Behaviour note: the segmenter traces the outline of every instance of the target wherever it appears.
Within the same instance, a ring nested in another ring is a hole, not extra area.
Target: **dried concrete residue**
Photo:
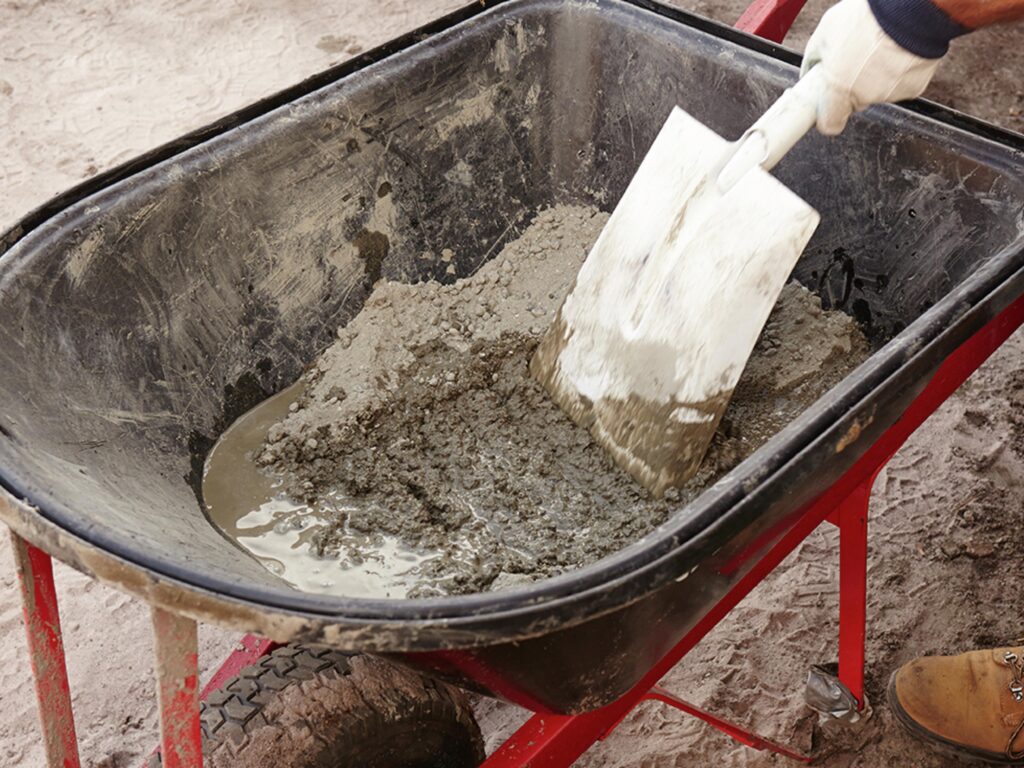
[[[377,533],[395,535],[409,547],[436,555],[419,566],[413,596],[475,592],[551,576],[594,561],[640,539],[686,500],[749,454],[867,357],[869,347],[851,318],[839,312],[823,312],[815,296],[797,285],[787,286],[764,331],[698,476],[664,500],[653,500],[549,400],[527,373],[527,362],[607,217],[588,208],[561,207],[542,212],[526,231],[472,277],[451,285],[379,283],[366,305],[307,376],[306,390],[288,417],[270,429],[259,463],[282,477],[288,494],[312,503],[328,494],[349,500],[348,510],[316,538],[321,553],[351,555]]]

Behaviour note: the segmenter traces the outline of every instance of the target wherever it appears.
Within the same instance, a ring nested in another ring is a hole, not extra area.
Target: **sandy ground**
[[[1024,635],[1017,602],[1024,580],[1016,555],[1016,534],[1024,499],[1024,337],[1020,332],[912,438],[880,476],[872,499],[868,689],[876,714],[860,729],[822,732],[804,709],[800,694],[808,665],[835,657],[837,582],[836,535],[831,529],[817,532],[717,628],[664,682],[672,691],[803,749],[815,748],[824,767],[898,765],[925,768],[947,765],[899,732],[883,702],[884,683],[893,667],[921,653],[948,652],[1011,641]],[[459,0],[260,1],[105,0],[76,4],[5,0],[0,12],[0,229],[73,183],[459,6]],[[156,741],[148,610],[142,605],[58,565],[72,688],[85,766],[112,768],[136,764]],[[593,768],[713,765],[768,766],[786,762],[739,747],[697,721],[648,703],[578,763]],[[956,44],[954,57],[943,65],[929,95],[1014,130],[1024,130],[1024,26],[985,31]],[[20,607],[8,541],[0,538],[0,766],[32,768],[44,765],[20,620]],[[483,726],[492,747],[524,717],[513,708],[486,702],[479,707]],[[201,667],[207,674],[233,646],[234,635],[204,625],[201,629]],[[684,0],[681,5],[731,23],[744,3]],[[786,43],[801,47],[825,3],[813,0]]]

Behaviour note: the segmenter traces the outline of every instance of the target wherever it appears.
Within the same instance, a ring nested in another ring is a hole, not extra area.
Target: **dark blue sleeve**
[[[868,0],[873,13],[883,30],[903,48],[921,57],[935,59],[945,55],[952,39],[972,31],[952,19],[949,15],[930,0]]]

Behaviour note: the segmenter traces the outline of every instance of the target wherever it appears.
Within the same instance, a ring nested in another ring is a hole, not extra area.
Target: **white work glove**
[[[826,86],[819,100],[817,112],[817,127],[822,134],[838,135],[844,128],[850,115],[877,103],[893,102],[917,97],[925,90],[940,61],[915,55],[899,45],[880,26],[866,0],[841,0],[825,13],[807,44],[800,75],[806,74],[813,66],[824,69]]]

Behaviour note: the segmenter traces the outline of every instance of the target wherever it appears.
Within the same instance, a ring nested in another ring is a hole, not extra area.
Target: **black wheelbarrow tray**
[[[862,592],[864,518],[870,481],[902,441],[1024,319],[1024,139],[926,102],[870,109],[838,139],[809,135],[777,169],[778,177],[821,212],[821,225],[794,273],[796,279],[857,320],[875,347],[871,358],[737,468],[643,540],[604,560],[563,576],[505,592],[427,600],[349,599],[296,592],[219,534],[205,518],[197,497],[204,453],[237,415],[295,380],[359,310],[375,278],[452,280],[418,253],[452,246],[459,275],[467,275],[526,226],[539,209],[561,202],[613,207],[668,113],[677,104],[726,137],[734,138],[797,77],[793,54],[749,35],[643,0],[514,0],[473,6],[99,176],[28,215],[0,240],[0,481],[7,492],[0,515],[19,535],[47,553],[166,610],[269,637],[383,654],[543,712],[535,727],[576,722],[561,715],[603,708],[680,656],[816,524],[854,510],[843,532],[845,593]],[[383,194],[395,208],[384,249],[356,248]],[[850,649],[863,641],[863,606],[853,606],[840,627]],[[862,650],[840,670],[860,700]]]

